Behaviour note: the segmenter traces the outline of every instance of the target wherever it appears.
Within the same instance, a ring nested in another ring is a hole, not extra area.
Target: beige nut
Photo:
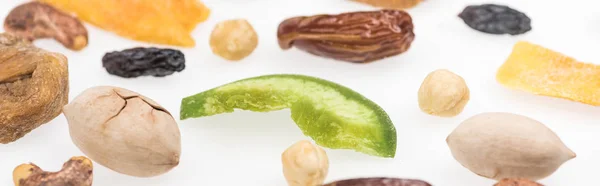
[[[283,173],[289,186],[314,186],[323,184],[324,181],[328,173],[329,165],[329,161],[326,152],[320,147],[306,140],[302,140],[294,144],[284,151],[282,155]]]
[[[180,132],[175,120],[166,109],[150,99],[139,94],[122,88],[106,86],[99,86],[90,88],[81,93],[70,103],[64,107],[64,114],[68,120],[70,134],[73,142],[80,150],[97,163],[122,174],[140,177],[147,177],[156,176],[167,172],[178,165],[181,151]]]
[[[536,181],[550,175],[554,172],[565,162],[576,157],[576,154],[567,147],[556,134],[540,122],[524,116],[508,113],[493,113],[482,113],[474,116],[462,122],[446,139],[448,145],[454,158],[461,164],[476,174],[488,178],[499,180],[506,178],[521,178]]]
[[[422,83],[418,92],[418,101],[420,109],[427,114],[444,117],[452,117],[461,113],[468,102],[470,98],[470,92],[463,78],[445,69],[442,69],[431,72]]]
[[[233,20],[229,20],[218,23],[213,30],[211,34],[209,43],[213,53],[228,60],[237,61],[242,59],[250,55],[254,51],[258,44],[258,37],[256,32],[252,26],[247,20],[241,19],[237,19]]]

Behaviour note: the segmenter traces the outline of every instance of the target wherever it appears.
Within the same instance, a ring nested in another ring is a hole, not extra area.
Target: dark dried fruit
[[[4,23],[4,29],[8,32],[27,39],[30,41],[40,38],[53,38],[64,46],[72,50],[80,50],[87,46],[88,42],[88,34],[86,29],[78,19],[70,15],[60,11],[47,4],[38,2],[30,2],[16,7],[7,16]]]
[[[148,48],[137,47],[137,48],[128,49],[121,51],[107,53],[102,60],[104,69],[106,67],[107,72],[111,74],[126,78],[130,78],[142,76],[148,76],[163,77],[184,70],[185,66],[185,58],[183,53],[177,50],[169,49],[161,49],[152,47]]]
[[[544,186],[544,185],[525,179],[503,179],[498,182],[499,183],[494,184],[494,186]]]
[[[382,177],[378,178],[360,178],[343,180],[337,181],[323,185],[324,186],[430,186],[432,185],[422,180],[410,179],[389,178],[385,178]]]
[[[517,10],[515,10],[507,6],[491,4],[485,4],[481,5],[474,5],[468,6],[458,15],[469,27],[482,32],[492,34],[504,34],[517,35],[525,33],[531,30],[531,19],[525,14]]]
[[[290,18],[285,20],[279,25],[278,34],[279,47],[283,49],[288,49],[294,46],[309,53],[319,56],[345,61],[359,63],[365,63],[400,54],[408,50],[414,38],[412,18],[407,12],[400,10],[382,10],[378,11],[353,12],[336,15],[323,15],[305,16]]]

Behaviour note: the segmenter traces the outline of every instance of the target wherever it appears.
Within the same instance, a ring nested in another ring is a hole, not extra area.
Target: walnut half
[[[278,31],[278,39],[280,48],[285,50],[294,46],[299,49],[315,55],[349,62],[360,63],[365,63],[400,54],[408,50],[415,37],[413,30],[413,25],[411,16],[407,12],[400,10],[381,10],[377,11],[349,12],[337,15],[320,15],[295,17],[284,20],[279,26]]]
[[[62,112],[62,108],[68,101],[68,71],[67,58],[61,54],[49,52],[35,47],[25,40],[13,35],[2,33],[0,36],[0,143],[6,144],[15,141],[39,126],[50,121],[56,117]]]

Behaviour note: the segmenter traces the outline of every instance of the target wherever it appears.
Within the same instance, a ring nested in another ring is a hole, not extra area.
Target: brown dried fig
[[[344,61],[358,63],[366,63],[401,54],[409,49],[415,37],[413,30],[413,25],[411,16],[407,12],[400,10],[381,10],[377,11],[352,12],[335,15],[320,15],[295,17],[284,20],[279,26],[278,31],[278,39],[280,48],[286,50],[294,46],[299,49],[318,56]]]
[[[30,2],[16,7],[7,16],[4,23],[4,29],[8,32],[27,39],[31,41],[42,38],[52,38],[59,42],[64,46],[72,50],[80,50],[87,46],[88,42],[88,34],[86,29],[78,19],[58,10],[47,4],[39,2]]]
[[[56,117],[61,113],[63,105],[68,104],[68,71],[67,58],[61,54],[49,52],[35,47],[25,40],[21,39],[13,35],[4,33],[0,35],[0,143],[10,143],[22,137],[29,132],[43,124],[48,122]]]

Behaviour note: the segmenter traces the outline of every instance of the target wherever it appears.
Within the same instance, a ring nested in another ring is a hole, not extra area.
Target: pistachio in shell
[[[169,171],[178,165],[181,151],[180,133],[176,122],[168,111],[152,100],[135,92],[118,87],[106,86],[100,86],[87,89],[79,95],[70,103],[64,107],[64,114],[68,121],[71,138],[74,144],[91,159],[101,165],[120,173],[137,177],[151,177],[160,175]]]

